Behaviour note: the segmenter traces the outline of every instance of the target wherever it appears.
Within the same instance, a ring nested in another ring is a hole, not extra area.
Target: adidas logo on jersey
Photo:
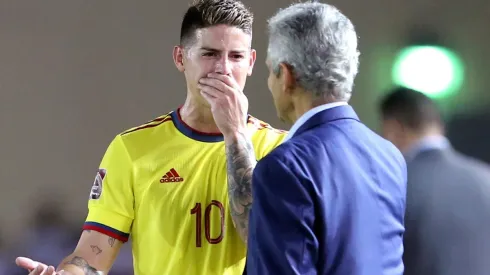
[[[180,176],[174,168],[173,168],[163,176],[160,180],[161,183],[178,182],[182,182],[184,179],[181,177]]]

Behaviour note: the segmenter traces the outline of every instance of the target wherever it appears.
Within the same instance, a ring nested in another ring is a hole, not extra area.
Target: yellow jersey
[[[229,209],[225,148],[222,134],[207,134],[196,131],[183,122],[177,110],[157,118],[141,126],[133,128],[116,136],[109,146],[100,164],[90,195],[88,206],[89,212],[84,225],[84,230],[95,230],[122,241],[126,242],[131,234],[135,275],[232,274],[242,274],[245,266],[246,247],[234,227]],[[287,133],[273,128],[268,124],[249,115],[248,124],[257,160],[263,157],[282,142]]]

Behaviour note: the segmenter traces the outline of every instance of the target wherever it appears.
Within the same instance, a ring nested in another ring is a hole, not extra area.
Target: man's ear
[[[180,46],[174,46],[173,51],[173,57],[174,63],[177,68],[180,72],[184,72],[185,71],[184,62],[184,51],[183,47],[179,45]]]
[[[393,119],[393,123],[395,126],[397,130],[397,132],[401,133],[402,134],[406,134],[410,129],[403,123],[396,119]]]
[[[283,90],[287,92],[293,91],[297,85],[296,80],[294,73],[293,67],[291,65],[284,63],[280,63],[279,66],[280,68],[278,77],[280,78],[283,85]]]

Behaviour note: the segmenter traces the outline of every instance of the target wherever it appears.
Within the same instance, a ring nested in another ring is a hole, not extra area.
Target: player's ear
[[[250,62],[248,73],[248,76],[251,76],[252,74],[253,69],[256,59],[256,50],[254,49],[252,49],[250,54],[250,58],[249,62]]]
[[[294,75],[293,67],[288,64],[284,63],[280,63],[279,65],[280,69],[279,71],[280,73],[279,77],[281,80],[283,86],[283,90],[287,93],[293,92],[295,88],[297,83],[296,84],[296,79]]]
[[[184,50],[182,46],[178,45],[179,46],[174,46],[173,51],[173,59],[175,64],[177,68],[180,72],[184,72],[185,71],[184,62]]]

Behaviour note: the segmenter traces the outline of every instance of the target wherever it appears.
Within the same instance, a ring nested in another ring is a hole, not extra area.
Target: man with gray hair
[[[256,164],[252,178],[252,194],[253,200],[250,218],[248,241],[247,274],[334,274],[365,275],[403,274],[404,268],[402,260],[406,187],[406,163],[398,149],[362,124],[352,107],[348,105],[358,67],[357,36],[353,25],[348,18],[333,6],[316,2],[308,2],[293,5],[278,12],[268,21],[269,37],[267,64],[269,71],[268,85],[273,97],[278,116],[293,126],[284,142]]]

